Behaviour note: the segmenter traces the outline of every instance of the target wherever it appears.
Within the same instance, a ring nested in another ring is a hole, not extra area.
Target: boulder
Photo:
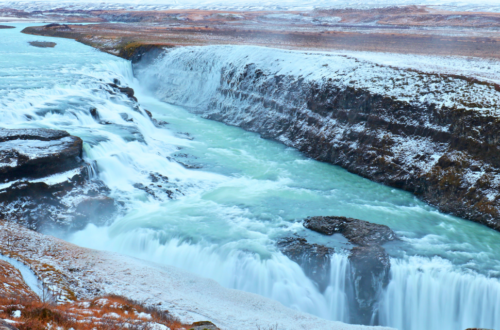
[[[334,251],[333,249],[317,244],[309,244],[304,238],[288,237],[278,241],[277,246],[286,256],[301,266],[307,276],[317,284],[320,291],[324,292],[328,286],[331,266],[330,258]]]
[[[194,322],[189,328],[189,330],[220,330],[218,327],[211,322],[209,321],[202,321],[198,322]]]
[[[380,245],[393,240],[397,237],[395,234],[388,226],[372,223],[357,219],[343,217],[329,216],[318,216],[316,217],[309,217],[304,222],[304,227],[326,235],[332,235],[336,233],[340,233],[352,243],[361,246]]]
[[[81,139],[74,136],[70,136],[67,132],[45,129],[18,129],[14,130],[6,129],[0,129],[0,182],[5,182],[23,178],[37,178],[73,169],[81,165],[83,161],[81,160],[83,143]]]
[[[113,199],[106,197],[109,191],[100,180],[90,180],[89,172],[91,165],[82,160],[82,140],[64,131],[47,129],[0,129],[0,218],[17,222],[31,229],[38,230],[64,226],[74,228],[80,228],[90,221],[101,223],[110,217],[116,210]]]
[[[30,44],[30,45],[35,47],[44,48],[52,48],[56,46],[56,43],[52,42],[46,42],[36,41],[32,41],[28,43]]]
[[[351,249],[349,256],[350,266],[349,274],[352,293],[350,300],[351,322],[368,325],[379,322],[373,317],[377,314],[378,302],[383,289],[388,285],[390,268],[390,258],[382,245],[397,238],[396,234],[387,226],[351,218],[331,216],[318,216],[306,218],[303,225],[307,228],[325,235],[332,235],[339,232],[353,244],[358,245]]]
[[[59,139],[70,136],[68,132],[60,130],[46,129],[41,128],[31,129],[10,129],[0,128],[0,142],[3,142],[11,140],[31,140],[50,141]]]

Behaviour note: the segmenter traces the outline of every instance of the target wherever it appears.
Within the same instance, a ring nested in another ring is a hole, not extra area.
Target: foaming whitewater
[[[381,301],[380,320],[382,324],[405,330],[436,329],[448,330],[473,328],[480,324],[483,328],[496,329],[500,326],[500,289],[498,280],[475,274],[457,271],[450,262],[438,258],[428,259],[413,257],[408,260],[392,260],[391,280]]]
[[[500,251],[493,248],[500,234],[479,225],[440,213],[406,193],[376,184],[335,167],[308,159],[296,151],[237,128],[206,120],[187,111],[182,107],[197,108],[216,97],[221,67],[213,60],[200,60],[196,52],[182,54],[193,72],[185,77],[177,67],[157,62],[133,71],[130,63],[96,51],[70,40],[47,38],[59,44],[51,50],[27,46],[31,36],[21,35],[17,29],[5,32],[7,47],[0,49],[0,127],[41,127],[63,129],[83,139],[85,155],[96,176],[111,189],[111,196],[123,204],[123,210],[113,222],[104,227],[90,225],[66,238],[82,246],[115,251],[143,259],[176,266],[215,280],[227,287],[255,293],[277,300],[287,306],[329,319],[349,322],[349,266],[345,240],[306,231],[301,224],[304,217],[318,215],[349,216],[387,225],[396,230],[403,240],[387,248],[392,257],[391,282],[380,299],[379,319],[382,324],[405,330],[421,329],[440,330],[474,327],[500,328],[498,316],[500,283],[495,277],[500,274]],[[276,240],[296,235],[337,250],[331,259],[331,273],[327,287],[322,293],[298,265],[282,254],[276,247]],[[115,80],[135,89],[140,105],[119,94],[110,94],[104,87]],[[168,92],[179,106],[174,106],[160,101]],[[102,123],[92,118],[89,108],[97,108]],[[161,124],[154,124],[145,113],[147,108]],[[156,73],[162,73],[162,81],[154,77]],[[454,293],[455,300],[445,298]]]

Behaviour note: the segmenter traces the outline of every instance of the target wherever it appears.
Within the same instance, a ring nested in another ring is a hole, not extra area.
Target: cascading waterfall
[[[134,69],[139,80],[160,98],[166,101],[188,107],[203,115],[215,108],[219,111],[235,111],[233,117],[240,122],[245,120],[248,110],[254,106],[252,99],[261,97],[255,94],[243,96],[230,87],[242,84],[239,88],[245,90],[244,81],[237,80],[246,75],[248,65],[276,76],[289,75],[303,76],[324,74],[325,68],[324,62],[328,62],[329,68],[337,67],[340,72],[347,71],[346,67],[353,66],[352,62],[339,57],[330,60],[320,55],[308,54],[307,65],[297,65],[306,63],[306,58],[295,52],[281,51],[251,47],[237,47],[215,46],[211,47],[169,50],[160,58],[139,63]],[[378,316],[380,324],[406,330],[427,329],[437,330],[475,327],[500,328],[499,296],[500,284],[498,280],[455,267],[448,261],[439,257],[433,258],[410,257],[402,259],[392,259],[391,280],[380,301]],[[328,301],[330,314],[329,318],[345,321],[349,320],[346,289],[349,285],[348,262],[346,258],[336,259],[336,254],[332,260],[332,279],[325,296]],[[275,92],[268,80],[262,80],[260,85],[252,90],[259,90],[264,95],[273,96]],[[253,287],[252,292],[269,295]],[[285,80],[280,78],[275,88]],[[227,89],[232,94],[226,98]]]
[[[500,282],[487,276],[488,270],[499,271],[499,252],[488,248],[492,242],[498,241],[499,234],[476,224],[438,213],[409,194],[373,183],[335,167],[308,159],[296,151],[239,129],[203,119],[177,107],[163,103],[149,93],[149,89],[162,99],[199,111],[212,102],[225,102],[230,100],[214,100],[221,86],[221,71],[230,69],[243,70],[246,65],[257,61],[275,63],[270,59],[297,55],[280,51],[238,47],[175,50],[154,62],[134,68],[138,82],[128,62],[95,51],[71,40],[56,39],[57,47],[53,49],[30,48],[25,44],[29,37],[14,31],[7,31],[9,47],[0,50],[0,54],[13,60],[0,63],[0,74],[9,78],[7,84],[0,79],[0,124],[6,127],[46,127],[66,130],[84,140],[85,158],[97,163],[98,172],[89,167],[89,174],[98,176],[111,190],[111,195],[125,205],[124,213],[107,227],[90,226],[66,238],[83,246],[110,250],[161,263],[173,265],[213,279],[227,287],[253,292],[279,301],[287,306],[329,319],[349,322],[348,287],[349,261],[343,250],[345,242],[335,237],[325,237],[303,229],[301,219],[313,215],[345,215],[388,225],[398,232],[405,244],[388,250],[393,257],[390,282],[380,302],[380,323],[402,329],[453,330],[470,326],[500,328]],[[322,293],[297,265],[277,250],[275,241],[298,233],[312,242],[336,248],[338,252],[331,257],[330,283]],[[115,79],[134,88],[141,104],[139,108],[123,95],[111,95],[102,88]],[[146,107],[156,118],[169,123],[157,126],[141,111]],[[96,122],[88,111],[94,106],[106,125]],[[187,160],[195,162],[202,169],[191,169],[181,163]],[[140,183],[155,192],[154,197],[137,188]],[[173,191],[173,200],[161,192],[167,187]],[[169,179],[162,183],[152,180],[159,174]],[[482,262],[461,266],[474,257]],[[40,65],[40,53],[47,57],[47,63]],[[315,63],[322,68],[324,58],[318,57]],[[436,238],[432,245],[425,242],[430,236]],[[406,252],[423,257],[405,257]]]
[[[490,329],[498,329],[500,325],[500,285],[497,279],[487,278],[477,274],[461,272],[454,270],[450,262],[438,258],[430,259],[414,257],[405,260],[392,260],[391,280],[381,300],[380,317],[382,325],[389,325],[398,329],[412,330],[427,329],[441,329],[446,330],[474,328],[479,326]]]

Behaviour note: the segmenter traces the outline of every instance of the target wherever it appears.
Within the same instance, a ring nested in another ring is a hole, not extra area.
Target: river
[[[111,190],[111,196],[123,203],[122,213],[104,228],[91,225],[76,233],[54,233],[81,246],[114,251],[144,259],[175,266],[215,280],[227,287],[252,292],[277,300],[287,306],[328,319],[350,322],[345,285],[348,263],[346,249],[350,247],[343,237],[326,237],[303,228],[301,222],[306,216],[327,215],[347,216],[387,225],[397,232],[402,240],[385,246],[391,257],[391,281],[380,300],[379,323],[403,330],[453,330],[474,327],[500,329],[500,233],[475,223],[441,213],[407,193],[369,181],[337,167],[309,159],[297,151],[244,130],[201,118],[181,107],[162,102],[135,77],[130,63],[71,40],[30,36],[19,33],[26,24],[15,24],[16,29],[1,30],[0,65],[0,126],[7,128],[40,127],[65,130],[83,139],[86,160],[97,162],[98,176]],[[333,257],[330,283],[325,292],[320,292],[299,266],[276,249],[276,240],[297,234],[311,242],[334,247],[338,253]],[[166,123],[157,126],[134,108],[134,104],[121,95],[112,96],[100,87],[115,80],[135,89],[141,107],[152,112],[153,117]],[[42,40],[57,42],[56,48],[38,48],[30,46],[27,41]],[[102,125],[93,119],[89,110],[96,107],[102,119],[112,124]],[[149,187],[150,195],[139,187]]]

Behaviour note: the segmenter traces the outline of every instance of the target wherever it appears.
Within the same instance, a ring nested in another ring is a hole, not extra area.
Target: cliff
[[[312,158],[340,166],[352,172],[380,183],[408,191],[441,210],[500,230],[499,170],[500,162],[498,146],[500,121],[498,115],[500,88],[497,84],[461,75],[443,75],[382,65],[352,56],[275,50],[264,48],[228,46],[209,46],[169,50],[153,62],[146,57],[134,66],[135,74],[164,101],[185,106],[205,117],[249,130],[296,148]]]

